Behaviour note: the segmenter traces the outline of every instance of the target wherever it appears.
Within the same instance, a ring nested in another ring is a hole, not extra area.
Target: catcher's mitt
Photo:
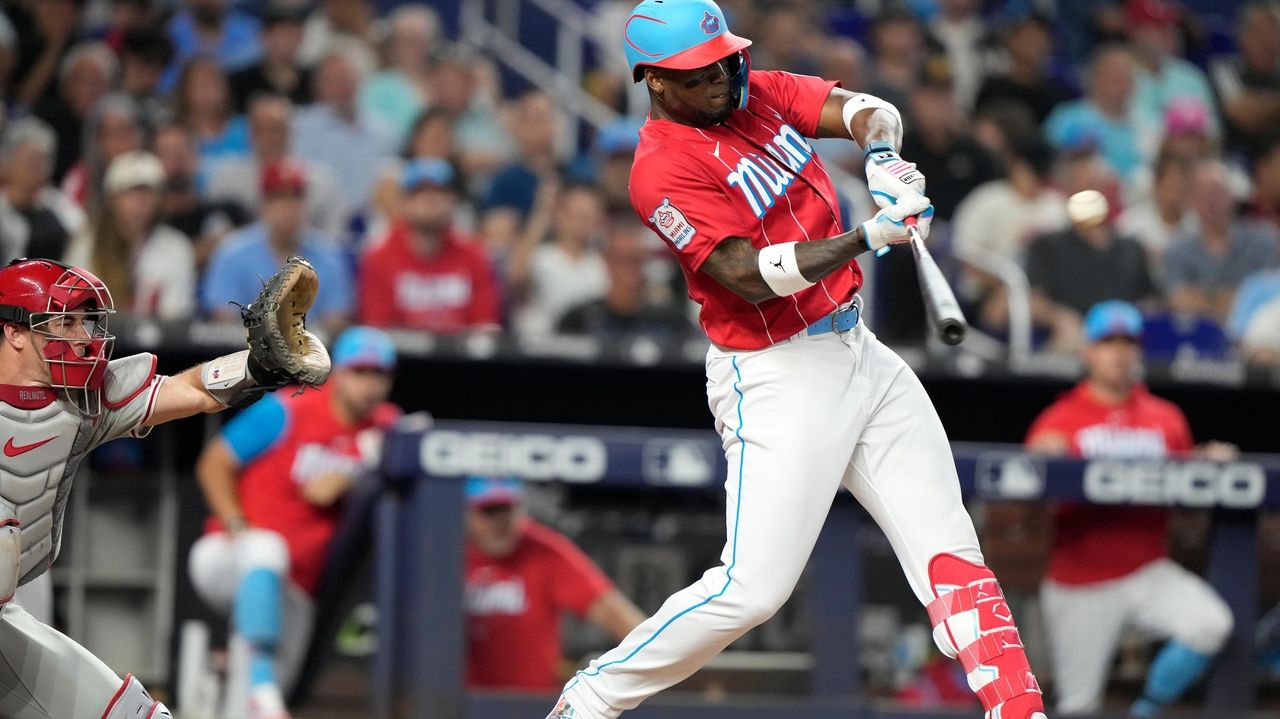
[[[319,339],[305,329],[305,314],[313,304],[319,285],[318,276],[313,266],[301,256],[291,256],[281,268],[265,282],[263,289],[254,301],[240,310],[249,346],[248,371],[261,387],[269,388],[291,384],[322,385],[330,374],[330,359],[327,351]]]

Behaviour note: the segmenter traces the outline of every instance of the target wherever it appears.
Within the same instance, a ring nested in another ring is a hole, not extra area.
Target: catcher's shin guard
[[[927,607],[936,643],[945,654],[958,660],[966,672],[968,683],[983,705],[989,719],[1044,719],[1042,690],[1031,670],[1008,604],[993,574],[987,567],[969,562],[951,554],[938,554],[929,563],[930,584],[936,597]]]

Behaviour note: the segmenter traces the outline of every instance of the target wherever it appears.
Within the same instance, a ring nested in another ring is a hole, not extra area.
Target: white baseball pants
[[[917,377],[903,361],[860,324],[844,334],[803,335],[758,351],[726,351],[713,347],[706,358],[708,398],[728,461],[726,488],[727,540],[719,566],[708,570],[699,581],[670,597],[655,614],[568,683],[564,694],[581,719],[611,719],[687,677],[748,630],[770,618],[789,597],[806,564],[838,489],[848,488],[886,533],[920,602],[932,601],[928,563],[933,556],[946,552],[978,564],[983,562],[972,522],[963,505],[949,442],[936,412]]]
[[[0,716],[12,719],[100,719],[122,685],[122,679],[90,652],[65,635],[35,619],[15,602],[0,607]]]

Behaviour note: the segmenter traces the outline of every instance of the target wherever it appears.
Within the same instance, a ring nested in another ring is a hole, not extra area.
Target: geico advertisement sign
[[[1250,464],[1222,464],[1195,461],[1174,463],[1119,461],[1092,461],[1086,466],[1083,485],[1085,497],[1091,502],[1113,504],[1123,503],[1247,509],[1259,506],[1266,495],[1266,474],[1261,466]]]
[[[527,480],[559,480],[584,483],[600,481],[605,475],[608,455],[606,446],[600,439],[584,436],[558,436],[543,434],[513,434],[440,430],[426,433],[420,448],[420,462],[425,473],[442,476],[487,475],[511,475]]]

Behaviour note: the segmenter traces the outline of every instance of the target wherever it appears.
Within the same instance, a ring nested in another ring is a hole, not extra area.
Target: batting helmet
[[[45,259],[19,259],[0,270],[0,323],[12,323],[27,327],[45,339],[42,355],[50,370],[50,387],[63,392],[75,407],[86,415],[93,416],[101,412],[100,392],[115,338],[107,332],[106,319],[114,310],[110,293],[102,281],[87,271]]]
[[[749,64],[745,51],[752,43],[729,32],[723,12],[713,0],[644,0],[632,10],[624,29],[624,48],[635,82],[641,80],[645,66],[684,70],[700,68],[736,54],[742,55],[737,71],[730,74],[730,81],[735,82],[734,97],[739,108],[745,107],[748,95],[747,82]]]

